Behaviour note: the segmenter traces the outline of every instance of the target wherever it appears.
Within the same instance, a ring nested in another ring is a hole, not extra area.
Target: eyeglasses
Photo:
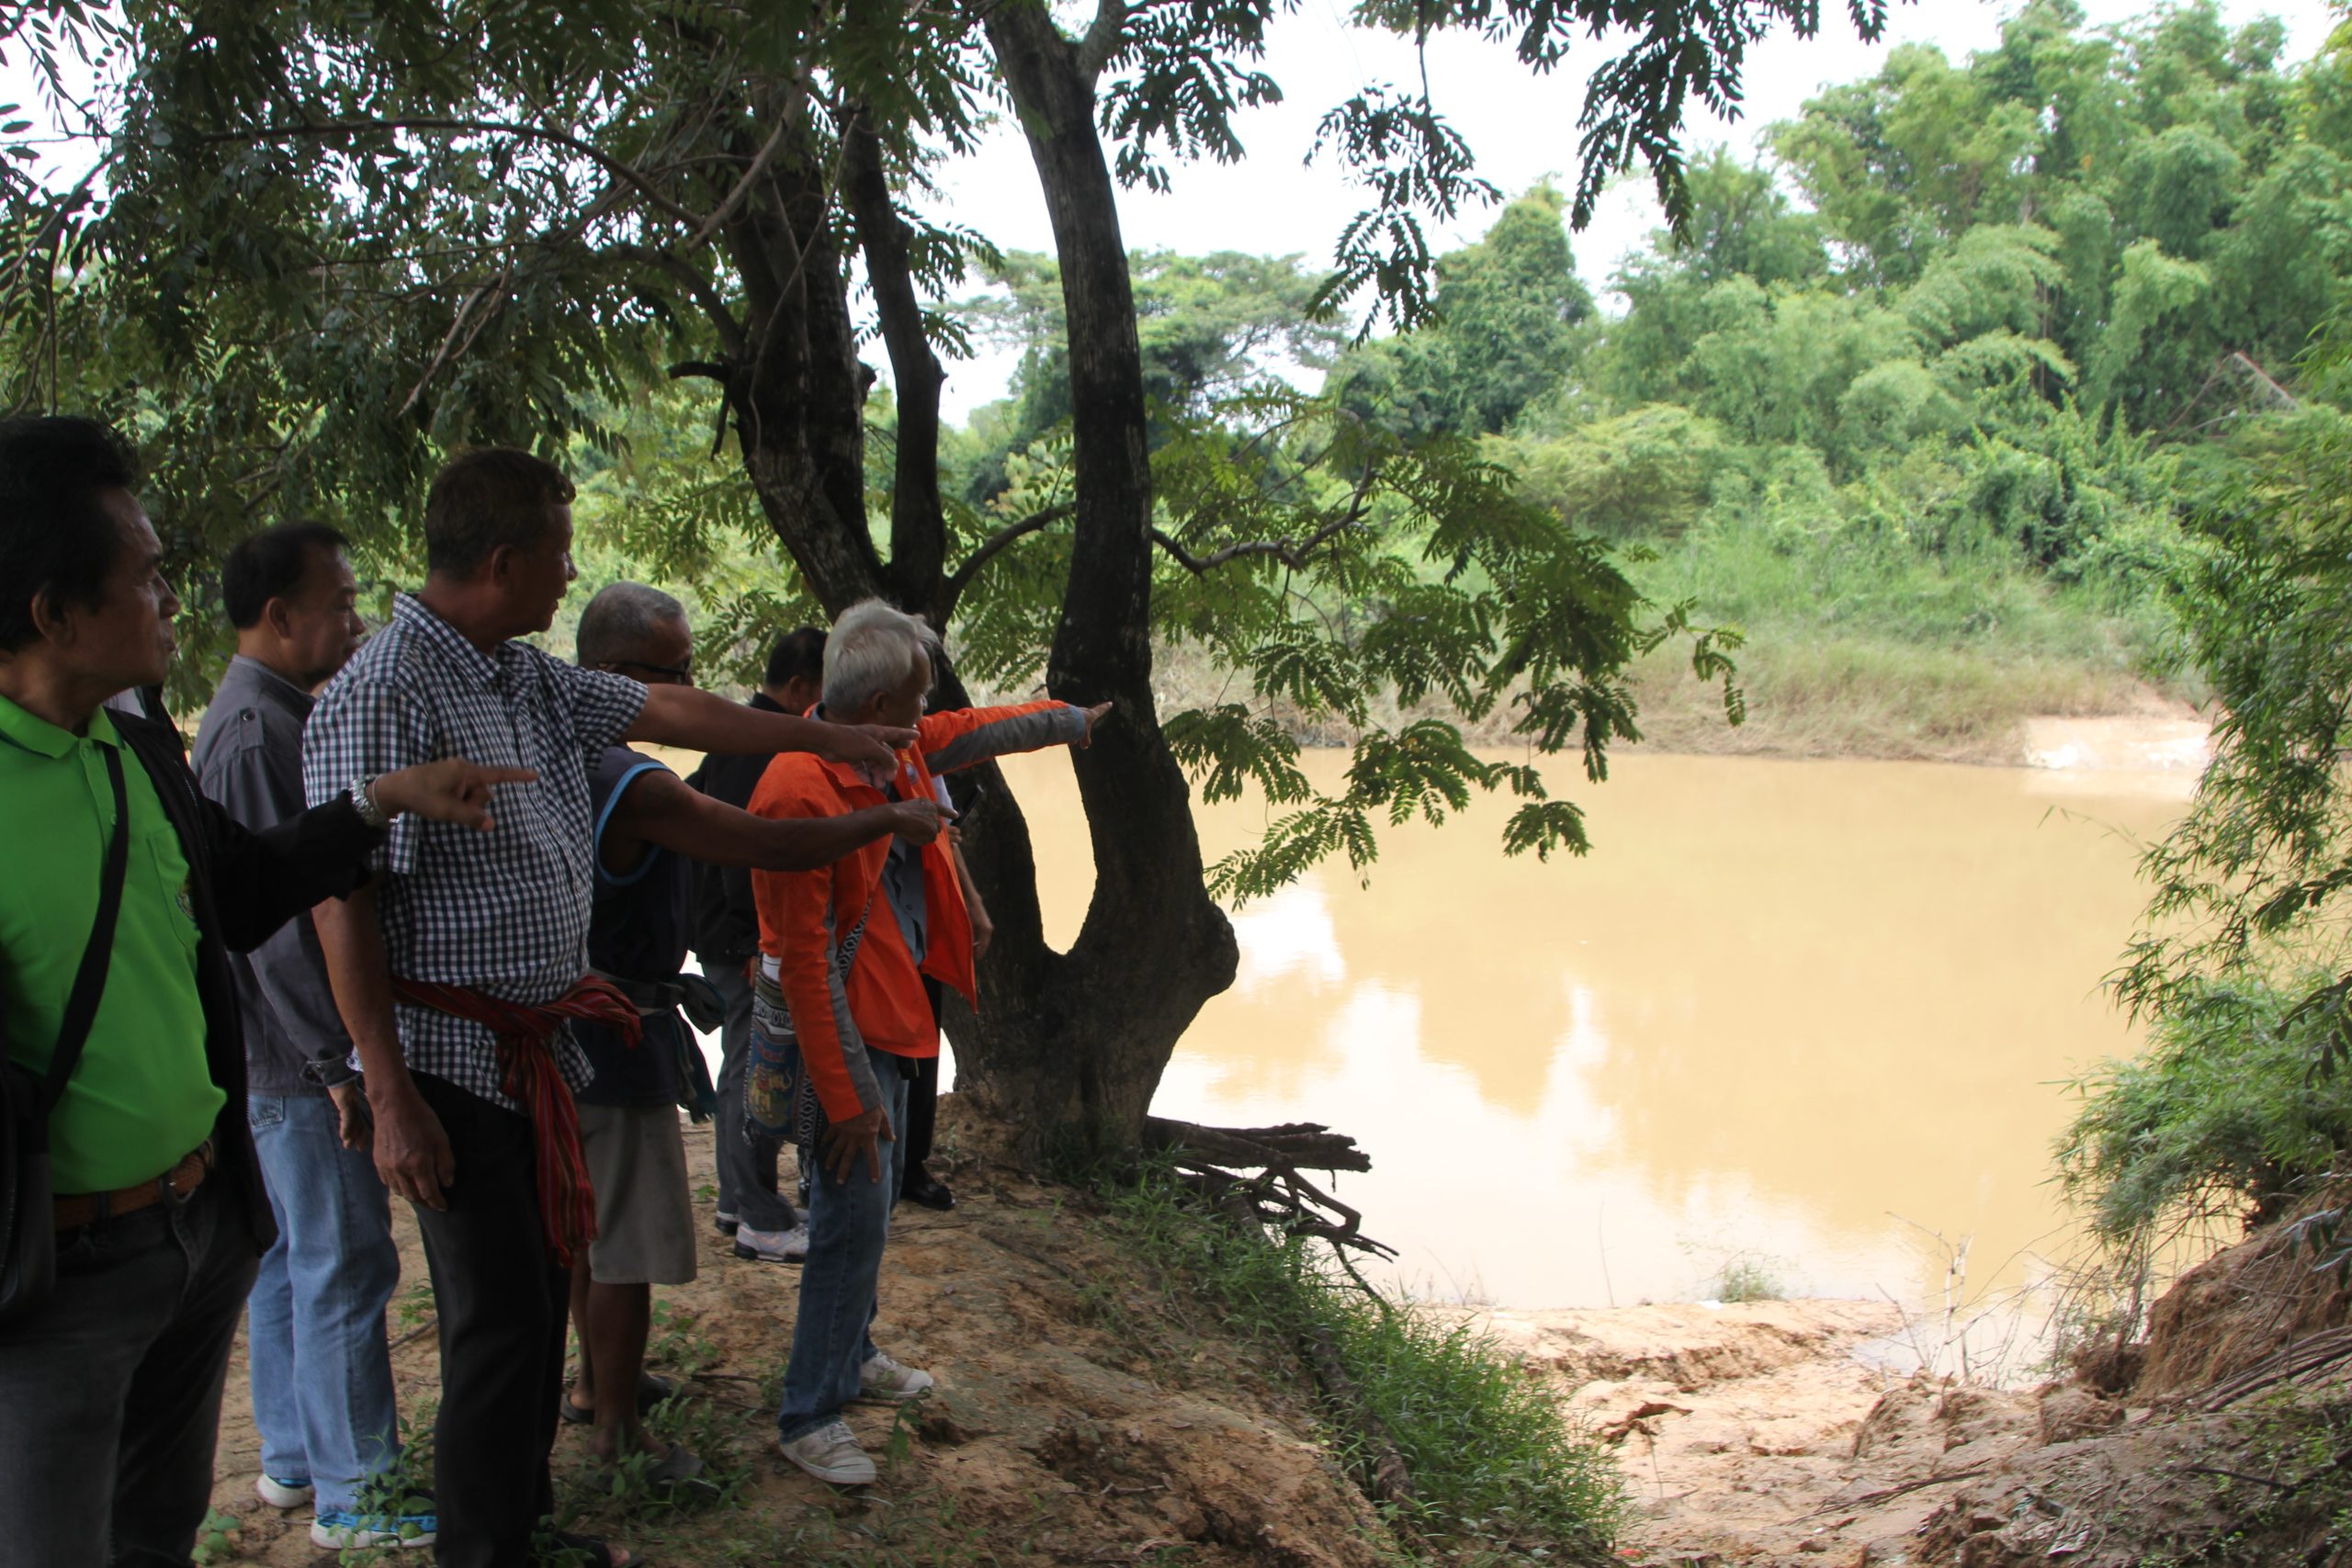
[[[640,671],[644,677],[669,682],[693,684],[693,661],[690,658],[678,665],[663,665],[631,660],[616,660],[608,662],[608,667],[615,670]]]

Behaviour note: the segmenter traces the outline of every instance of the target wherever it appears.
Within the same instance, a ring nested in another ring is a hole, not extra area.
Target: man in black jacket
[[[492,787],[532,776],[453,759],[354,783],[348,795],[260,834],[247,831],[201,796],[169,727],[101,707],[116,692],[163,681],[179,602],[160,572],[161,545],[132,492],[137,469],[120,439],[91,421],[54,418],[0,421],[0,818],[10,823],[17,863],[0,885],[0,1023],[9,1061],[38,1075],[49,1065],[99,905],[100,873],[115,833],[128,833],[127,868],[97,1005],[78,1064],[50,1121],[58,1265],[55,1293],[0,1334],[0,1556],[49,1568],[187,1564],[206,1509],[226,1363],[240,1308],[273,1226],[246,1123],[243,1049],[228,950],[249,950],[300,910],[356,887],[385,821],[402,809],[486,827]]]
[[[694,866],[690,936],[695,957],[726,1004],[716,1109],[717,1225],[734,1239],[735,1255],[751,1260],[799,1263],[806,1257],[809,1236],[778,1182],[779,1145],[775,1139],[747,1135],[742,1096],[753,993],[746,966],[759,954],[759,926],[748,867],[697,863]],[[819,702],[827,633],[820,627],[802,626],[780,638],[768,659],[762,688],[750,698],[750,705],[762,711],[805,714]],[[744,809],[774,754],[707,756],[686,783],[723,805]]]

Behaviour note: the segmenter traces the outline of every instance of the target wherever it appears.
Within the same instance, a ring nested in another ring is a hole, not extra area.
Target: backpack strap
[[[38,1106],[43,1120],[53,1111],[80,1059],[104,991],[127,874],[129,845],[128,797],[119,746],[102,746],[112,792],[115,813],[113,832],[104,864],[96,919],[74,976]]]

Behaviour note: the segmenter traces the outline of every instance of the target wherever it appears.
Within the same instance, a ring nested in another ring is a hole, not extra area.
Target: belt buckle
[[[192,1186],[187,1195],[175,1192],[172,1178],[179,1167],[175,1165],[173,1170],[157,1179],[157,1184],[160,1203],[167,1213],[175,1214],[185,1208],[201,1184]]]
[[[184,1209],[202,1187],[213,1163],[211,1141],[208,1140],[156,1179],[160,1201],[167,1213],[175,1214]],[[198,1164],[198,1175],[186,1194],[174,1190],[173,1179],[178,1170],[192,1158]]]

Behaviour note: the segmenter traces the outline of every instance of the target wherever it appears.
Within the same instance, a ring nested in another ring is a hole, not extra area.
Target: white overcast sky
[[[1339,230],[1364,203],[1327,163],[1303,166],[1318,118],[1364,83],[1414,84],[1419,71],[1409,41],[1346,26],[1350,0],[1303,0],[1298,11],[1272,24],[1264,68],[1283,87],[1284,102],[1241,117],[1247,160],[1235,165],[1178,164],[1170,193],[1124,192],[1121,217],[1129,248],[1299,254],[1310,267],[1327,263]],[[1510,197],[1549,176],[1565,186],[1576,175],[1576,129],[1586,73],[1606,54],[1607,43],[1585,45],[1551,76],[1534,76],[1500,46],[1453,35],[1431,39],[1427,66],[1438,107],[1468,139],[1482,174]],[[1746,111],[1735,123],[1702,114],[1687,128],[1688,149],[1721,142],[1751,152],[1763,127],[1792,116],[1820,85],[1871,75],[1896,42],[1932,42],[1955,60],[1997,44],[2000,22],[2017,9],[2016,0],[1933,0],[1894,6],[1886,40],[1868,46],[1854,39],[1840,0],[1826,0],[1824,35],[1811,42],[1775,33],[1748,57]],[[945,197],[932,214],[976,228],[1005,249],[1051,251],[1051,228],[1019,130],[1009,119],[996,125],[978,156],[944,171]],[[1585,232],[1572,237],[1578,271],[1599,293],[1624,254],[1638,247],[1659,220],[1645,174],[1622,178]],[[2286,22],[2289,60],[2305,59],[2325,38],[2332,22],[2326,0],[2223,0],[2222,14],[2233,27],[2267,13]],[[950,367],[944,410],[952,421],[1002,393],[1018,355],[1007,350]],[[2128,22],[2154,9],[2153,0],[2082,0],[2093,28]],[[1441,252],[1474,240],[1492,220],[1493,209],[1476,209],[1430,242]],[[0,102],[37,103],[16,58],[0,64]],[[58,149],[68,179],[89,166],[81,148]]]

